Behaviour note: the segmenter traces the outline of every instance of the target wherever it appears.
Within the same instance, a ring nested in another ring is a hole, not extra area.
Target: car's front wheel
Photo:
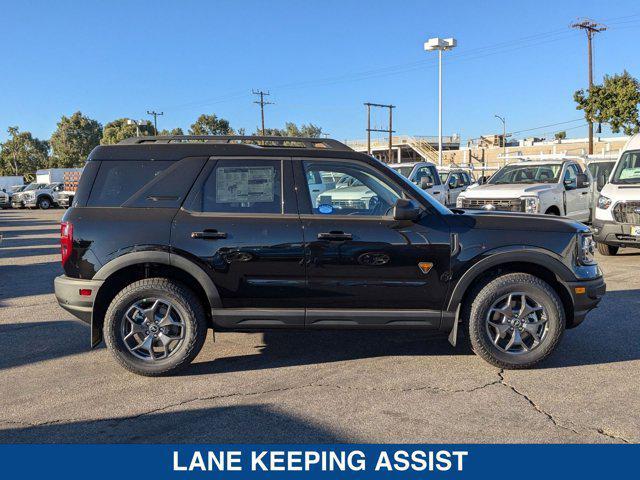
[[[484,285],[472,300],[468,322],[469,339],[474,352],[490,363],[498,367],[508,369],[529,368],[546,358],[555,349],[565,329],[565,312],[560,298],[550,285],[538,277],[524,273],[509,273],[496,278]]]
[[[45,210],[49,209],[51,206],[51,201],[47,198],[40,198],[37,203],[37,205],[40,209]]]
[[[128,370],[139,375],[156,376],[173,373],[188,365],[198,354],[204,343],[207,331],[207,320],[201,302],[192,291],[180,283],[164,278],[149,278],[132,283],[116,295],[106,312],[104,324],[104,336],[107,346],[121,365]]]

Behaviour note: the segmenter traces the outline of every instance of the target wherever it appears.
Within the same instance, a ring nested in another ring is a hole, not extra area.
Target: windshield
[[[614,184],[636,184],[640,183],[640,150],[638,151],[633,151],[625,152],[620,159],[617,165],[611,182]]]
[[[23,185],[19,186],[13,186],[11,189],[12,192],[16,193],[24,190],[25,188],[25,186]]]
[[[409,178],[409,177],[412,172],[414,167],[412,166],[404,166],[396,167],[392,166],[393,169],[398,172],[405,177]]]
[[[28,191],[35,190],[43,188],[46,185],[44,184],[32,183],[30,184],[23,190]]]
[[[487,183],[492,184],[524,184],[547,183],[557,183],[562,166],[561,164],[549,164],[545,165],[507,165],[494,174]]]

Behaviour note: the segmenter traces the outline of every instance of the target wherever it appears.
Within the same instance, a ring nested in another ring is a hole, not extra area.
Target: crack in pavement
[[[499,383],[510,389],[513,392],[524,399],[538,412],[548,418],[554,426],[571,432],[581,436],[586,436],[584,433],[562,424],[550,413],[543,409],[538,405],[527,395],[520,391],[506,380],[504,376],[505,372],[504,368],[499,370],[498,375],[500,378]],[[606,437],[627,443],[632,443],[623,437],[616,435],[601,428],[587,427],[586,428],[588,430],[592,430]]]

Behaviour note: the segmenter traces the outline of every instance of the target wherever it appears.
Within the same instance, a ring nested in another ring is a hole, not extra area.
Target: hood
[[[460,195],[466,198],[475,198],[480,199],[489,198],[493,199],[512,198],[517,198],[521,196],[536,195],[541,192],[555,189],[557,184],[550,184],[542,183],[540,184],[484,184],[467,190]]]
[[[635,201],[640,200],[640,184],[617,184],[607,183],[603,188],[600,194],[612,199],[614,203],[617,201]]]
[[[465,210],[463,214],[455,214],[448,217],[451,219],[452,224],[474,228],[493,230],[528,231],[543,231],[554,232],[575,233],[579,231],[585,231],[589,228],[582,223],[563,217],[559,217],[550,215],[510,212],[475,210],[469,211]],[[463,210],[455,210],[459,213]]]

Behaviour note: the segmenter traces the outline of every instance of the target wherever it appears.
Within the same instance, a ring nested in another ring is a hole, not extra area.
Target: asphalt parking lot
[[[5,237],[0,245],[0,442],[142,442],[175,443],[272,442],[280,443],[387,442],[640,442],[640,251],[629,250],[611,258],[598,257],[607,279],[609,293],[581,327],[567,332],[558,350],[538,368],[527,371],[500,371],[473,355],[458,353],[443,339],[430,339],[414,332],[343,332],[246,334],[236,333],[211,334],[193,366],[180,376],[153,379],[136,376],[118,367],[104,347],[89,351],[89,328],[58,307],[53,294],[53,278],[60,273],[58,239],[61,211],[0,211],[0,232]]]

